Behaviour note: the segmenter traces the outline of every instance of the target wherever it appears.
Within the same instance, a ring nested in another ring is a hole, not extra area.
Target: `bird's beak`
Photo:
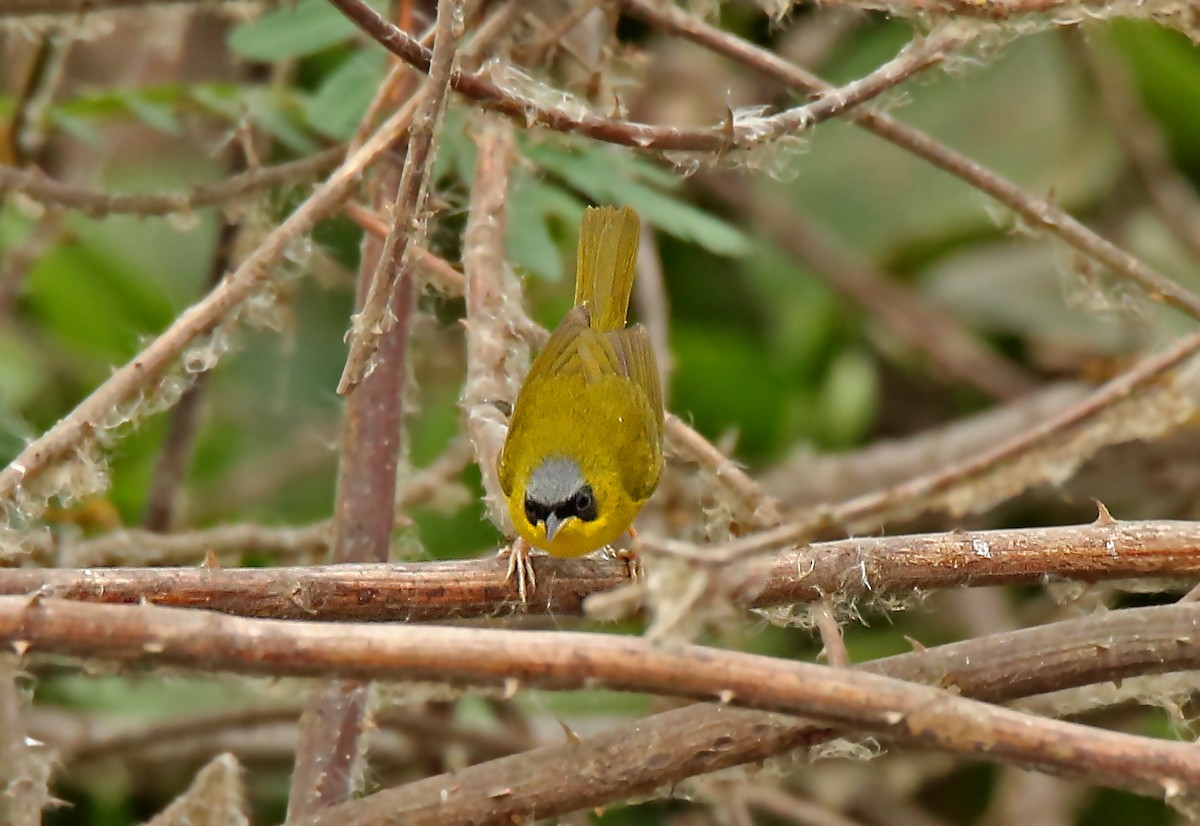
[[[553,541],[553,538],[561,526],[562,522],[556,514],[550,512],[545,521],[546,540],[548,543]]]

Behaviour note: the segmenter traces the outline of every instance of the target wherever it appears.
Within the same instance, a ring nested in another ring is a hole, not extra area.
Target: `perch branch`
[[[1200,576],[1200,522],[1097,522],[1090,525],[861,538],[825,542],[741,561],[722,572],[722,579],[740,604],[761,609],[833,599],[838,606],[887,597],[908,597],[936,589],[967,586],[1036,585],[1057,581],[1099,582],[1134,578],[1187,578]],[[505,577],[505,562],[488,556],[480,559],[436,562],[259,568],[0,569],[0,594],[40,596],[95,602],[134,604],[145,602],[261,617],[355,621],[429,621],[498,615],[521,610]],[[625,561],[595,557],[573,560],[534,556],[538,582],[524,611],[561,616],[583,614],[586,598],[629,582]],[[703,549],[696,558],[708,562]]]

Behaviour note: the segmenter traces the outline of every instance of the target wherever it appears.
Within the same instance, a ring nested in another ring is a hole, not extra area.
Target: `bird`
[[[634,520],[657,486],[663,467],[664,414],[660,376],[649,332],[642,324],[625,327],[640,238],[640,219],[633,208],[587,207],[580,224],[574,304],[534,359],[514,402],[506,439],[497,463],[500,486],[518,537],[502,553],[509,555],[508,580],[515,576],[523,603],[529,587],[537,587],[528,551],[534,547],[560,557],[578,557],[610,545],[631,529]]]

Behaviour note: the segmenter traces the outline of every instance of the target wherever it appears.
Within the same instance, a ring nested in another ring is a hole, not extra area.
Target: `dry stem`
[[[1151,297],[1200,319],[1200,298],[1098,235],[1051,203],[1025,194],[1017,185],[963,156],[916,129],[905,125],[888,115],[858,106],[844,113],[851,122],[912,153],[985,193],[1015,212],[1032,227],[1041,229],[1109,268],[1112,272],[1137,284]],[[730,58],[802,94],[830,94],[834,88],[820,78],[768,51],[710,25],[672,5],[651,0],[625,0],[625,8],[645,22]]]
[[[262,617],[367,621],[427,621],[499,615],[520,610],[561,616],[582,614],[586,598],[629,582],[625,561],[595,557],[573,560],[536,556],[537,584],[524,608],[513,601],[503,561],[487,556],[479,559],[437,562],[258,568],[0,569],[0,594],[31,595],[110,603],[148,602]],[[1087,525],[847,539],[781,551],[730,564],[718,577],[731,596],[746,607],[769,608],[831,600],[839,606],[888,597],[907,597],[942,588],[1018,584],[1035,585],[1058,581],[1100,582],[1133,578],[1187,578],[1200,576],[1200,522],[1098,522]],[[711,562],[703,549],[693,557],[698,565]]]
[[[733,149],[746,150],[787,137],[792,137],[824,121],[853,109],[922,71],[941,63],[949,53],[963,46],[971,37],[965,33],[943,31],[912,43],[899,56],[865,77],[830,92],[813,103],[770,117],[743,123],[734,118],[721,125],[700,129],[656,126],[597,116],[587,111],[574,111],[546,105],[506,88],[483,72],[458,71],[451,77],[451,87],[486,109],[506,115],[525,127],[542,126],[558,131],[583,135],[601,141],[644,149],[723,153]],[[420,43],[376,13],[362,0],[329,0],[351,20],[391,52],[423,72],[429,72],[433,55]]]
[[[1191,744],[1160,741],[1045,719],[971,700],[945,691],[861,671],[851,671],[697,646],[665,647],[625,636],[419,626],[348,626],[249,619],[150,606],[104,606],[56,600],[0,597],[0,640],[27,645],[32,653],[58,653],[141,666],[173,665],[232,673],[437,681],[498,686],[513,682],[557,690],[596,687],[720,702],[738,707],[800,715],[829,724],[875,733],[897,742],[1086,778],[1089,782],[1170,798],[1200,793],[1200,755]],[[1186,651],[1193,666],[1200,663],[1200,606],[1189,604],[1161,609],[1187,618],[1166,645]],[[1145,623],[1138,638],[1154,636]]]

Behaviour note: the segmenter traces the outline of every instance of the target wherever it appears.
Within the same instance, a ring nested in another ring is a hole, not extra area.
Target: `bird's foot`
[[[644,577],[644,571],[639,554],[632,546],[636,542],[637,533],[631,525],[627,530],[630,543],[628,547],[610,549],[614,557],[625,562],[629,579],[634,583],[640,582]]]
[[[528,595],[537,588],[536,577],[531,558],[531,547],[522,537],[517,537],[510,545],[500,550],[498,555],[502,558],[507,558],[508,562],[505,581],[516,580],[519,597],[522,606],[528,605]]]

